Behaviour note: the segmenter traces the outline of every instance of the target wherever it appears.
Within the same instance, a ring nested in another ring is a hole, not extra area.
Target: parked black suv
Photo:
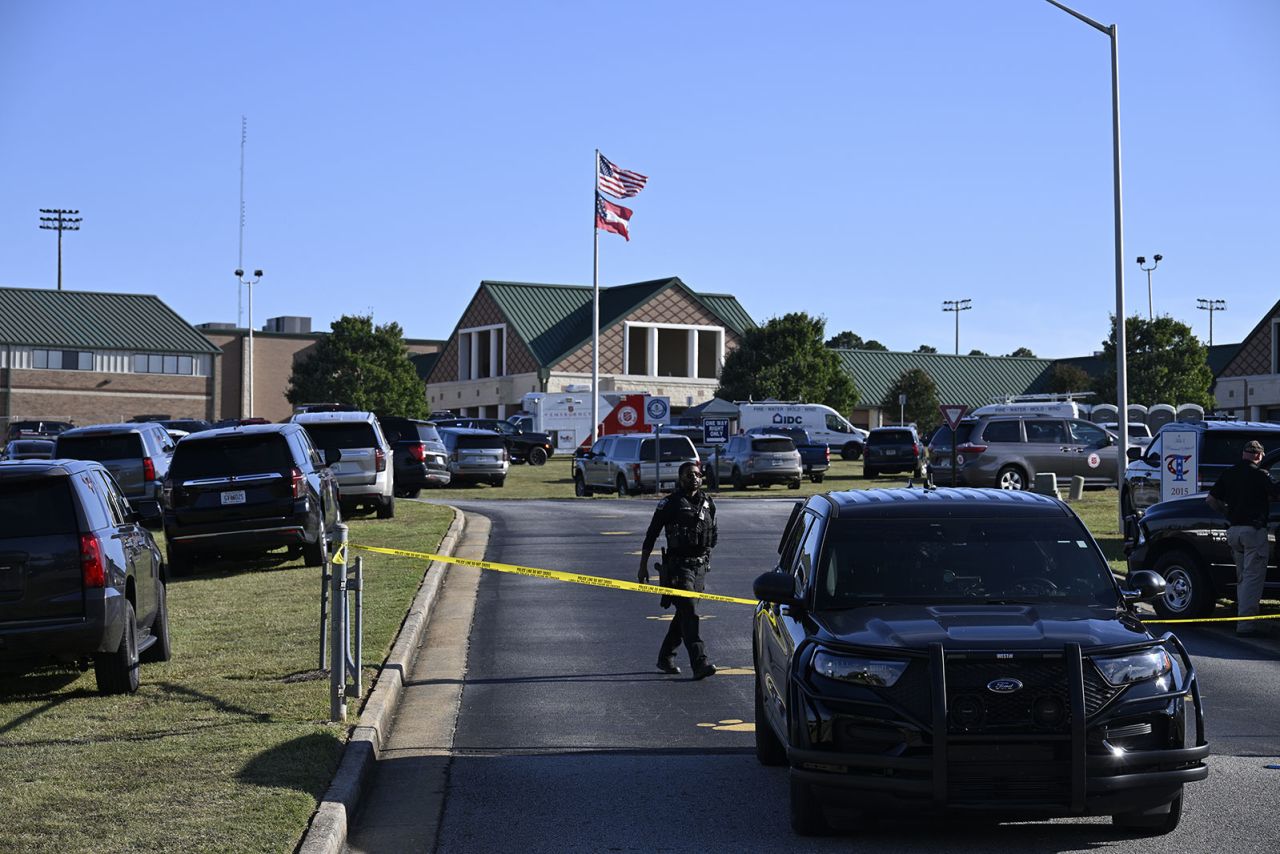
[[[780,539],[778,567],[753,583],[758,604],[753,629],[756,754],[764,765],[790,765],[791,824],[801,835],[824,831],[827,807],[865,811],[962,811],[995,818],[1110,814],[1117,825],[1147,833],[1168,833],[1179,823],[1183,784],[1207,778],[1207,750],[1196,671],[1175,635],[1153,636],[1139,619],[1134,605],[1162,594],[1164,582],[1151,572],[1131,572],[1122,591],[1094,539],[1066,503],[1043,495],[982,489],[897,489],[828,493],[797,505]]]
[[[448,452],[439,433],[431,422],[400,417],[378,417],[383,432],[393,451],[393,486],[396,497],[416,498],[423,487],[446,486],[452,481],[448,463]]]
[[[74,460],[0,462],[0,668],[20,671],[55,662],[85,666],[92,660],[99,691],[105,694],[132,693],[139,685],[139,662],[168,661],[171,653],[163,560],[152,535],[137,523],[137,516],[109,473],[100,463]]]
[[[165,429],[157,423],[132,423],[102,424],[69,429],[57,435],[53,457],[98,461],[109,470],[135,510],[139,512],[144,523],[159,528],[162,517],[162,482],[167,474],[175,444]]]
[[[466,418],[442,419],[432,418],[433,422],[439,427],[459,427],[475,429],[488,430],[502,434],[512,462],[526,462],[535,466],[542,466],[554,452],[554,444],[548,434],[539,432],[525,431],[506,421],[492,418]]]
[[[864,473],[866,477],[875,477],[881,474],[908,472],[914,471],[922,452],[922,442],[914,426],[875,427],[868,433],[863,452]]]
[[[1152,603],[1159,617],[1167,619],[1204,617],[1211,613],[1218,598],[1234,598],[1237,580],[1234,559],[1226,538],[1227,521],[1221,514],[1208,507],[1204,493],[1153,504],[1136,524],[1136,542],[1127,543],[1129,570],[1152,570],[1164,577],[1167,585],[1164,595]],[[1280,555],[1273,546],[1269,555],[1263,598],[1274,598],[1280,590]],[[1280,448],[1264,456],[1259,465],[1276,482],[1280,482]],[[1272,501],[1267,525],[1272,539],[1280,539],[1280,502]]]
[[[188,436],[178,443],[164,488],[166,495],[164,521],[170,571],[177,576],[191,571],[198,560],[205,556],[260,554],[282,547],[304,556],[307,566],[319,566],[327,562],[329,534],[341,517],[334,476],[326,466],[337,459],[324,459],[313,445],[305,429],[300,424],[286,423],[212,429]]]
[[[22,420],[10,422],[6,431],[6,442],[21,438],[35,438],[40,437],[51,438],[68,429],[75,427],[71,422],[39,420]]]

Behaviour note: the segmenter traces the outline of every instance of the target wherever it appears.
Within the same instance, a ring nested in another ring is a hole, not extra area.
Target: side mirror
[[[795,594],[795,579],[787,573],[775,570],[763,574],[757,577],[753,583],[753,593],[758,600],[783,605],[795,605],[799,604]]]
[[[342,459],[341,449],[331,448],[324,450],[324,462],[326,466],[331,466]]]
[[[1152,467],[1158,468],[1160,460],[1158,454],[1154,453],[1150,453],[1145,458],[1145,463]]]
[[[1130,462],[1134,462],[1142,458],[1142,449],[1136,446],[1127,448],[1126,453],[1126,457]]]
[[[1123,591],[1125,598],[1141,601],[1149,601],[1163,596],[1166,589],[1166,581],[1161,575],[1149,570],[1140,570],[1129,573],[1126,580],[1129,589]]]

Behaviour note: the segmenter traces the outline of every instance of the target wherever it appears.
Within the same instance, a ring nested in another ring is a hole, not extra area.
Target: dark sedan
[[[1207,505],[1205,493],[1153,504],[1137,522],[1136,541],[1127,544],[1129,570],[1148,569],[1163,575],[1167,585],[1164,595],[1152,603],[1158,615],[1169,619],[1202,617],[1212,612],[1217,598],[1234,598],[1236,581],[1234,558],[1226,540],[1227,520]],[[1280,590],[1280,556],[1274,546],[1269,556],[1264,598],[1274,597]],[[1280,482],[1280,451],[1273,451],[1262,459],[1260,467],[1269,473],[1273,481]],[[1273,542],[1280,537],[1280,502],[1271,501],[1268,523],[1269,534]]]
[[[754,582],[758,604],[753,634],[757,755],[762,763],[790,766],[791,825],[801,835],[825,831],[828,811],[966,812],[996,818],[1110,815],[1119,827],[1146,834],[1168,833],[1180,822],[1183,784],[1207,778],[1207,750],[1195,667],[1176,636],[1153,636],[1136,616],[1135,602],[1161,595],[1164,582],[1152,573],[1134,573],[1122,591],[1096,543],[1071,508],[1051,497],[994,490],[859,490],[815,496],[794,511],[779,543],[780,565]]]

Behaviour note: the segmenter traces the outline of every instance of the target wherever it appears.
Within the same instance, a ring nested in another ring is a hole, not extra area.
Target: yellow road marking
[[[713,723],[698,723],[697,727],[709,728],[714,731],[745,732],[755,732],[755,723],[738,719],[728,719]]]
[[[644,618],[648,620],[663,621],[672,621],[674,617],[673,613],[665,615],[649,615]],[[711,620],[717,617],[714,615],[699,615],[699,620]]]
[[[632,535],[634,532],[624,531],[603,531],[599,533],[604,536],[615,536]]]

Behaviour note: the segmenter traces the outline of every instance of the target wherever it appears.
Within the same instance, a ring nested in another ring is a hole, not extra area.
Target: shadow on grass
[[[320,567],[305,567],[300,556],[290,555],[286,553],[269,553],[255,557],[199,557],[195,572],[181,576],[170,576],[166,583],[172,584],[195,580],[230,577],[246,574],[301,570],[305,569],[318,571]]]
[[[336,733],[320,732],[299,737],[256,754],[238,773],[237,779],[248,784],[271,788],[287,788],[305,792],[318,799],[322,796],[337,767],[343,746]]]

